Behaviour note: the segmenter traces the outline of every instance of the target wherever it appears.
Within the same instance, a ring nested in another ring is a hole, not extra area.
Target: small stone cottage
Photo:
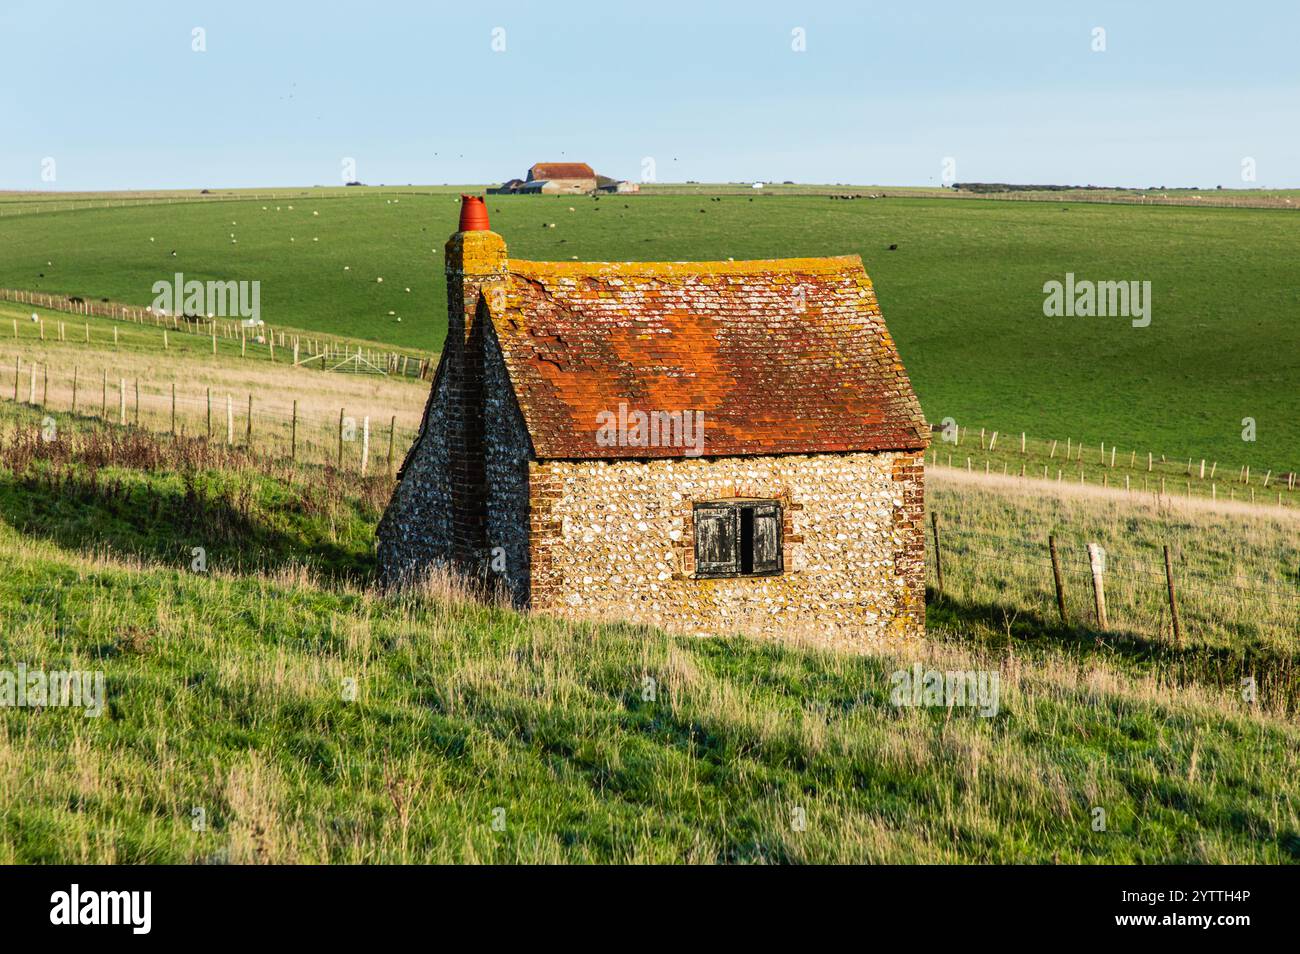
[[[450,329],[422,422],[379,530],[378,564],[385,582],[399,586],[440,564],[500,579],[517,606],[568,617],[628,619],[694,633],[800,634],[847,646],[922,635],[924,622],[923,461],[929,430],[858,256],[760,261],[645,263],[534,262],[511,260],[479,197],[464,197],[459,231],[445,245]]]

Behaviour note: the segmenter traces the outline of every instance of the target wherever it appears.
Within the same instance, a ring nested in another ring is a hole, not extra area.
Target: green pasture
[[[488,202],[494,228],[506,237],[512,256],[535,259],[632,260],[740,259],[854,253],[862,255],[929,419],[1056,439],[1134,446],[1173,456],[1209,456],[1283,470],[1300,467],[1296,383],[1300,378],[1300,224],[1288,211],[901,197],[845,199],[808,195],[645,195],[599,197],[491,196]],[[270,324],[436,351],[446,330],[442,245],[458,221],[455,192],[425,189],[309,190],[300,197],[207,200],[0,216],[0,286],[150,303],[153,283],[181,270],[187,278],[261,281],[263,316]],[[1045,317],[1043,285],[1071,272],[1082,281],[1151,281],[1151,325],[1136,329],[1127,318]],[[1253,420],[1255,441],[1243,441],[1246,417]]]

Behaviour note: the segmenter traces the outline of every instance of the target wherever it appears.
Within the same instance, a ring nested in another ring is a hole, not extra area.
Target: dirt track
[[[928,465],[927,478],[935,483],[982,487],[990,490],[1037,495],[1055,495],[1062,498],[1086,498],[1126,503],[1147,509],[1159,509],[1271,519],[1300,524],[1300,509],[1273,504],[1257,503],[1172,494],[1166,494],[1162,497],[1153,492],[1129,491],[1119,488],[996,474],[987,474],[942,466]]]

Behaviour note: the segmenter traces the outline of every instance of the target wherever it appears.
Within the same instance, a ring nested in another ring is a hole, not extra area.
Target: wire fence
[[[239,194],[196,194],[76,198],[33,196],[7,200],[0,196],[0,217],[93,209],[126,208],[143,206],[208,204],[221,202],[286,201],[308,201],[348,199],[364,196],[432,196],[455,195],[458,202],[461,188],[442,187],[394,189],[368,187],[355,192],[325,192],[304,190],[255,192]],[[467,192],[479,187],[463,187]]]
[[[411,408],[394,411],[368,405],[340,407],[337,414],[321,415],[319,408],[300,407],[300,400],[286,395],[215,388],[187,388],[184,384],[147,382],[114,374],[107,367],[88,372],[78,368],[52,379],[47,365],[32,363],[24,366],[20,357],[12,370],[12,389],[5,389],[0,398],[41,411],[58,412],[180,437],[201,437],[257,454],[306,463],[326,464],[364,474],[385,470],[392,474],[416,436],[419,427],[398,420],[412,418]],[[59,421],[52,414],[44,418],[47,440],[57,435]]]
[[[1126,631],[1180,646],[1193,642],[1231,645],[1244,638],[1295,650],[1300,635],[1300,586],[1286,582],[1297,568],[1259,567],[1239,572],[1237,576],[1215,574],[1192,541],[1175,537],[1168,546],[1146,546],[1129,541],[1108,551],[1094,542],[1066,535],[1038,540],[1023,536],[1003,535],[945,520],[935,511],[926,530],[929,545],[925,548],[928,580],[939,594],[1004,610],[1009,617],[1019,611],[1030,611],[1063,624]],[[1256,578],[1241,580],[1240,572],[1249,573]],[[1265,578],[1281,578],[1281,583],[1262,582]]]
[[[193,335],[210,340],[212,353],[218,353],[218,344],[238,344],[240,355],[329,370],[354,371],[427,380],[435,367],[430,357],[392,350],[375,349],[328,335],[310,335],[222,318],[167,314],[112,301],[93,301],[77,296],[59,296],[25,290],[0,288],[0,300],[71,314],[126,322],[160,331],[156,343],[165,350],[169,333]],[[93,344],[90,324],[84,323],[81,336],[64,321],[54,321],[48,329],[44,318],[37,313],[33,322],[11,320],[13,340],[31,339]]]
[[[1270,466],[1194,457],[1171,457],[1148,450],[1123,449],[1105,441],[1086,446],[1071,439],[1049,440],[1018,435],[980,430],[977,447],[967,427],[955,432],[956,442],[946,437],[932,445],[926,456],[927,465],[992,476],[1012,477],[1151,495],[1163,500],[1176,497],[1300,507],[1300,467]]]

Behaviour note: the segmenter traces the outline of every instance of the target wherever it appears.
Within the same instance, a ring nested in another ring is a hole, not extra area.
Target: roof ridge
[[[608,274],[647,277],[683,277],[696,274],[739,275],[776,272],[781,273],[834,274],[858,271],[866,278],[865,267],[859,254],[848,255],[773,259],[756,259],[713,261],[534,261],[511,258],[507,262],[507,272],[526,278],[542,275],[565,276],[585,276],[595,274]]]

